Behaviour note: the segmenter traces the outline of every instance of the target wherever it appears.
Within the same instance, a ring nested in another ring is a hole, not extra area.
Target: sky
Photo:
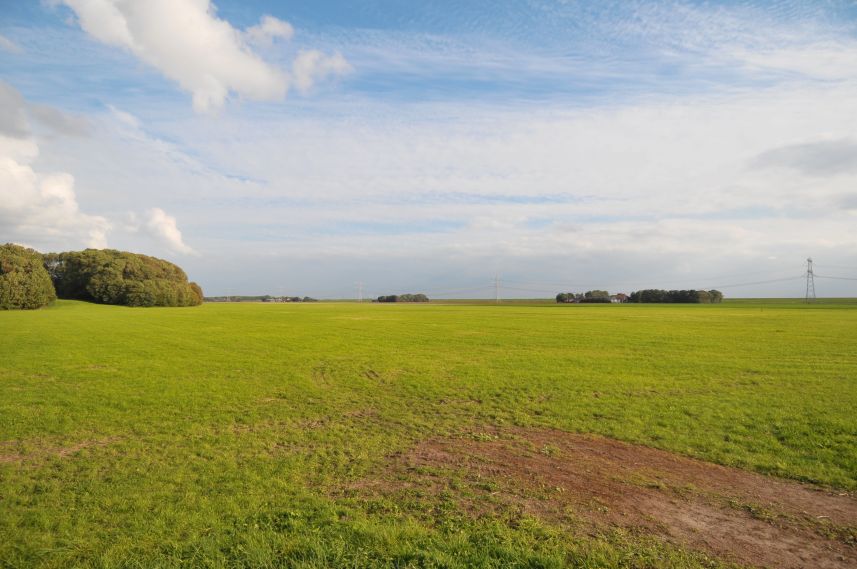
[[[184,0],[0,0],[0,242],[16,242],[47,252],[106,246],[148,254],[178,263],[209,295],[282,294],[334,298],[415,292],[443,297],[493,297],[497,278],[504,297],[548,297],[562,291],[601,289],[622,293],[644,288],[719,288],[729,297],[803,296],[807,257],[814,258],[818,296],[857,296],[857,105],[857,1],[692,1],[456,0],[270,1]]]

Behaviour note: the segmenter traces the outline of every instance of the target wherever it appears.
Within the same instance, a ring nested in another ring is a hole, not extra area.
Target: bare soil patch
[[[102,447],[110,444],[119,439],[115,437],[110,438],[80,441],[67,446],[56,446],[50,447],[46,446],[29,452],[12,452],[13,448],[18,446],[15,441],[0,443],[0,463],[10,463],[40,460],[51,457],[64,458],[71,456],[85,449],[97,447]]]
[[[462,496],[461,504],[475,515],[494,515],[498,508],[512,507],[550,522],[568,524],[593,534],[615,527],[655,536],[677,545],[711,554],[725,560],[751,566],[791,569],[807,568],[834,569],[857,567],[857,499],[851,495],[704,462],[658,450],[599,437],[571,434],[555,430],[514,429],[501,431],[491,429],[474,435],[425,441],[408,452],[391,457],[388,472],[358,485],[361,491],[389,494],[404,491],[449,492],[451,477],[464,477],[470,493]]]

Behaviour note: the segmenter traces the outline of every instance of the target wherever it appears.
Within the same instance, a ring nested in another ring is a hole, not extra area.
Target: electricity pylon
[[[812,258],[807,258],[806,288],[805,303],[813,303],[816,299],[816,295],[814,283],[813,261]]]

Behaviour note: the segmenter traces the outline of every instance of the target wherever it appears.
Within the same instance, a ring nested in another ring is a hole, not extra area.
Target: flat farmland
[[[734,567],[849,567],[857,557],[857,303],[833,302],[810,305],[760,300],[712,305],[394,305],[343,303],[293,304],[207,304],[197,308],[136,309],[63,301],[40,311],[0,312],[0,567]]]

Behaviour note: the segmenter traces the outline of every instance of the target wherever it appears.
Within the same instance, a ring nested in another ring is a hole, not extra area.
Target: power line
[[[424,291],[425,295],[433,297],[448,297],[462,294],[487,293],[493,289],[493,295],[496,303],[500,303],[503,291],[536,293],[553,295],[556,290],[574,288],[592,288],[596,285],[586,285],[567,282],[527,282],[502,279],[496,274],[492,283],[474,287],[439,291]],[[847,281],[857,281],[857,277],[843,276],[819,275],[814,272],[815,264],[808,258],[806,272],[800,275],[780,277],[760,280],[721,284],[704,287],[708,289],[725,289],[756,286],[777,283],[794,281],[798,279],[807,279],[806,296],[807,302],[812,302],[815,298],[815,278],[829,279]],[[682,286],[678,283],[686,285],[695,281],[697,283],[714,280],[709,278],[690,278],[682,281],[672,281],[657,283],[661,286]],[[356,282],[358,301],[363,301],[365,292],[363,282]],[[643,287],[638,283],[623,283],[609,282],[614,286],[623,284],[641,289],[654,287]],[[745,275],[759,274],[767,271],[755,271],[747,273],[738,273]]]
[[[797,276],[759,281],[742,283],[716,285],[709,288],[715,289],[728,288],[735,288],[747,286],[751,286],[781,282],[791,281],[804,278],[804,275]]]
[[[526,288],[514,287],[504,286],[503,289],[508,290],[524,292],[552,293],[556,291],[553,289],[540,289]]]
[[[509,283],[521,285],[525,287],[516,290],[527,290],[535,292],[539,292],[556,287],[568,289],[581,288],[592,288],[596,286],[604,286],[604,283],[615,286],[627,286],[637,288],[656,288],[656,286],[680,286],[703,282],[710,282],[720,278],[724,278],[728,276],[737,277],[768,273],[770,271],[757,271],[746,273],[741,273],[716,277],[689,278],[681,280],[673,280],[656,282],[648,281],[653,286],[641,286],[639,281],[618,282],[605,279],[601,284],[564,282],[527,282],[504,279],[504,283]],[[775,282],[795,279],[804,277],[802,275],[798,277],[778,277],[774,279],[752,282],[725,285],[709,288],[722,288],[755,284],[764,284],[768,282]],[[531,287],[545,287],[537,290]],[[507,289],[514,287],[503,286]],[[776,271],[781,273],[784,271]]]
[[[493,285],[486,285],[484,286],[466,289],[460,289],[444,291],[426,291],[424,294],[435,297],[440,296],[446,296],[454,294],[466,293],[473,292],[488,291],[493,289]]]
[[[826,275],[822,275],[816,274],[815,276],[820,279],[835,279],[839,281],[857,281],[857,277],[830,277]]]

